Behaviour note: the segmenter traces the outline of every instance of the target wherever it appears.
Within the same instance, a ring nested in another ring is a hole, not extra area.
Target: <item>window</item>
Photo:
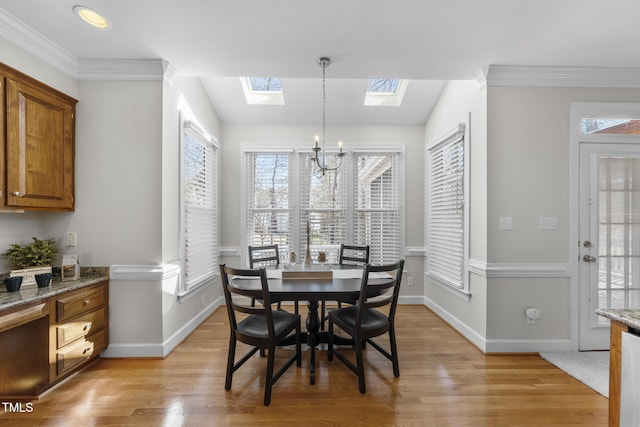
[[[280,253],[284,255],[288,253],[292,242],[292,204],[290,194],[290,185],[292,166],[291,152],[272,152],[270,153],[248,153],[246,159],[247,188],[246,193],[246,231],[245,248],[251,245],[267,245],[278,244]]]
[[[292,251],[296,252],[299,262],[303,261],[306,255],[307,223],[309,227],[311,256],[315,261],[320,251],[326,252],[328,262],[337,262],[340,244],[344,243],[371,246],[371,262],[376,264],[389,263],[399,260],[403,237],[402,220],[403,176],[400,165],[402,151],[372,152],[358,151],[346,154],[338,170],[320,173],[314,165],[312,152],[245,152],[245,221],[243,259],[248,245],[277,244],[283,258]],[[337,160],[336,153],[326,153],[325,158],[327,165],[333,165]]]
[[[438,283],[443,284],[455,289],[468,293],[468,286],[465,274],[466,269],[467,249],[465,233],[467,222],[465,212],[465,124],[461,124],[448,135],[427,148],[427,257],[427,274]]]
[[[364,106],[401,106],[409,81],[408,80],[390,79],[370,79],[364,101]]]
[[[281,79],[276,77],[240,77],[240,81],[248,105],[285,105],[284,96]]]
[[[399,260],[400,251],[401,229],[399,162],[399,153],[377,153],[355,152],[353,165],[355,197],[354,206],[354,243],[358,245],[370,245],[370,263],[377,264],[395,262]]]
[[[347,242],[347,190],[344,164],[338,169],[334,171],[328,171],[323,175],[313,171],[317,168],[312,153],[300,154],[301,162],[300,179],[301,185],[299,235],[298,248],[302,249],[306,248],[306,227],[308,222],[310,230],[310,246],[312,259],[317,259],[318,252],[322,251],[326,253],[328,262],[338,262],[340,244]],[[324,163],[329,167],[335,167],[338,161],[336,154],[326,154]]]
[[[640,120],[635,119],[605,118],[582,118],[581,120],[582,134],[640,134]]]
[[[182,198],[183,268],[184,274],[183,291],[194,289],[216,275],[218,271],[217,201],[217,155],[219,147],[213,138],[193,123],[186,121],[184,125],[182,147]]]

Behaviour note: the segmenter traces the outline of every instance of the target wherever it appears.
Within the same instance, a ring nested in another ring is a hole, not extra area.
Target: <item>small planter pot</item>
[[[38,288],[45,288],[49,286],[52,278],[52,273],[43,273],[39,274],[35,274],[35,280],[37,284]]]
[[[21,276],[15,276],[13,277],[9,277],[4,279],[4,283],[8,292],[18,292],[22,284],[23,277]]]

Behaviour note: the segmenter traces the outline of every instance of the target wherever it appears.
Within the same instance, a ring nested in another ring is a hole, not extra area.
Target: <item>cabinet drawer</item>
[[[67,323],[59,325],[56,329],[57,335],[57,348],[61,348],[66,345],[82,337],[93,334],[98,330],[104,327],[105,323],[105,309],[103,308],[98,310],[88,313]]]
[[[105,294],[106,287],[99,287],[61,298],[57,302],[57,321],[60,322],[74,317],[78,315],[100,307],[105,304],[106,299]]]
[[[80,340],[65,347],[57,351],[57,374],[60,375],[64,374],[86,361],[104,349],[105,345],[104,330]]]

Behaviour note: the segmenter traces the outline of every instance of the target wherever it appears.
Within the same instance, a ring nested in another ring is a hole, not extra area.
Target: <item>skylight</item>
[[[396,79],[370,79],[368,85],[367,93],[386,94],[395,94],[398,88],[400,80]]]
[[[409,80],[393,79],[370,79],[364,101],[364,106],[400,106],[402,102]]]
[[[283,93],[281,79],[276,77],[240,77],[241,83],[248,104],[253,105],[284,105],[284,95]]]

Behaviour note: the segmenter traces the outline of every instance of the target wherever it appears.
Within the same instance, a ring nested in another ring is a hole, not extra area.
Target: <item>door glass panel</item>
[[[598,292],[599,308],[614,309],[637,307],[640,299],[640,210],[640,158],[599,157],[599,201],[599,221]]]

